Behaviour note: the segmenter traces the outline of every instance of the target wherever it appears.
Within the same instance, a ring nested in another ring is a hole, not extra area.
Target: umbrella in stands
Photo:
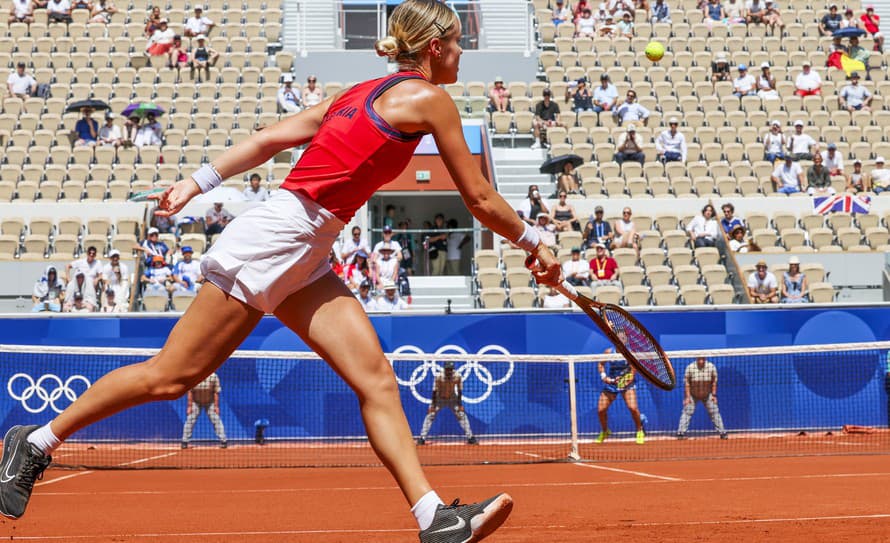
[[[851,27],[846,27],[833,31],[832,36],[835,37],[847,38],[854,37],[859,37],[865,35],[866,31],[859,28]]]
[[[152,114],[157,117],[164,114],[165,110],[159,106],[151,102],[137,102],[129,105],[122,111],[121,115],[128,118],[135,115],[141,118],[145,118],[148,114]]]
[[[66,113],[73,112],[79,112],[85,108],[90,108],[97,111],[109,109],[109,106],[104,102],[100,100],[89,99],[87,100],[82,100],[74,102],[67,106],[65,110]]]
[[[565,163],[570,163],[575,167],[580,166],[584,162],[581,156],[573,154],[567,154],[554,157],[552,157],[544,162],[540,167],[540,172],[557,175],[563,172]]]

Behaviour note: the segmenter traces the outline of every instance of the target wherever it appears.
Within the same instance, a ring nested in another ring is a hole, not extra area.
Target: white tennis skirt
[[[232,296],[255,308],[271,313],[290,295],[317,280],[330,270],[329,257],[332,246],[345,224],[330,212],[301,193],[280,189],[264,204],[251,208],[229,224],[201,261],[201,272],[207,280]]]

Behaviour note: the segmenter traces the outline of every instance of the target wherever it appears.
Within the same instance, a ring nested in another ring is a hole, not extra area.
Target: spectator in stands
[[[31,0],[12,0],[12,5],[9,12],[10,15],[8,19],[8,23],[11,24],[16,22],[29,24],[33,22],[33,6]]]
[[[831,176],[840,176],[844,175],[844,167],[842,155],[837,150],[837,145],[834,143],[828,143],[827,150],[821,153],[825,168],[826,168]]]
[[[159,241],[159,229],[155,227],[150,227],[147,232],[147,237],[141,244],[134,247],[137,250],[142,251],[145,255],[145,265],[150,267],[153,257],[160,256],[162,260],[166,260],[169,249],[167,245],[163,241]]]
[[[307,85],[302,89],[303,99],[303,104],[304,108],[308,108],[318,104],[324,99],[324,93],[322,88],[317,85],[317,77],[311,74],[307,79]]]
[[[870,106],[872,101],[872,95],[865,86],[859,84],[859,72],[853,72],[850,76],[850,83],[842,88],[838,96],[839,104],[840,108],[850,112],[862,110],[862,111],[871,112]]]
[[[789,269],[783,275],[783,282],[781,286],[781,303],[806,303],[809,301],[808,292],[808,282],[806,276],[800,270],[800,260],[796,255],[789,258]]]
[[[565,96],[565,101],[567,104],[571,98],[573,102],[572,110],[576,112],[587,111],[594,111],[592,94],[586,83],[586,78],[582,77],[577,80],[574,88],[568,86]]]
[[[94,310],[94,306],[92,306],[87,303],[83,294],[77,291],[73,296],[73,300],[71,305],[66,308],[66,312],[77,313],[89,313]]]
[[[182,246],[181,251],[182,259],[174,265],[171,281],[169,285],[170,292],[189,293],[196,293],[201,287],[204,281],[204,277],[201,271],[200,259],[193,259],[193,248],[190,246]]]
[[[235,217],[228,210],[224,209],[222,202],[215,202],[212,207],[205,212],[205,231],[207,235],[212,235],[221,233],[224,229]]]
[[[669,128],[665,130],[656,138],[655,145],[658,159],[664,163],[676,161],[686,162],[688,149],[686,140],[684,134],[678,131],[678,119],[675,117],[671,117],[668,122]]]
[[[594,286],[614,285],[617,281],[619,272],[617,262],[607,253],[605,244],[599,243],[595,245],[596,251],[595,257],[590,261],[589,265],[591,272],[591,281]]]
[[[834,31],[839,30],[842,21],[842,17],[838,12],[838,7],[836,3],[832,3],[829,7],[829,13],[823,16],[819,23],[819,30],[822,36],[828,37],[833,35]]]
[[[614,22],[614,15],[610,13],[606,13],[604,22],[599,26],[598,31],[598,35],[601,37],[606,37],[613,38],[618,35],[617,31],[617,27]]]
[[[850,57],[867,65],[870,57],[871,53],[863,47],[859,45],[859,38],[855,36],[850,36],[849,54]]]
[[[757,92],[757,83],[754,77],[749,74],[748,73],[746,64],[740,64],[738,67],[739,76],[733,80],[733,95],[739,98],[746,96],[754,96]]]
[[[803,62],[803,69],[794,80],[795,95],[802,96],[818,96],[822,94],[822,78],[817,71],[812,68],[809,59]]]
[[[766,25],[770,28],[772,35],[776,35],[776,29],[778,26],[779,34],[780,38],[783,34],[785,24],[781,17],[779,9],[776,3],[772,0],[764,0],[764,15],[763,20]]]
[[[856,159],[853,164],[853,171],[846,175],[847,186],[846,187],[846,191],[854,194],[871,191],[871,180],[869,175],[862,171],[862,160]]]
[[[408,305],[397,293],[397,289],[395,283],[391,280],[387,280],[382,283],[382,287],[384,294],[377,301],[377,309],[381,311],[394,312],[408,309]]]
[[[729,233],[729,247],[731,252],[746,253],[749,251],[749,243],[745,238],[745,227],[741,225],[735,225]]]
[[[727,18],[727,14],[719,0],[709,0],[702,9],[704,22],[707,24],[709,28],[716,23],[723,24]]]
[[[766,22],[765,19],[766,12],[764,3],[760,0],[748,0],[746,7],[746,20],[748,24],[762,24]]]
[[[768,100],[779,99],[775,77],[771,74],[771,68],[769,62],[763,62],[761,65],[761,73],[757,79],[757,95],[763,100]]]
[[[262,180],[260,175],[256,173],[252,173],[249,179],[249,186],[243,190],[243,194],[245,201],[252,202],[266,202],[269,198],[269,194],[268,190],[260,185]]]
[[[580,186],[577,174],[576,174],[574,165],[570,161],[566,161],[563,166],[563,170],[559,175],[557,179],[557,191],[563,191],[569,194],[579,194],[582,192]]]
[[[161,18],[158,22],[157,28],[148,40],[146,46],[146,54],[150,56],[163,56],[168,53],[173,44],[173,39],[175,35],[174,31],[168,27],[168,22],[166,18]]]
[[[565,6],[564,0],[556,0],[555,4],[552,10],[552,23],[557,26],[563,23],[571,21],[573,17],[571,9]]]
[[[23,62],[18,62],[15,71],[11,72],[7,80],[7,89],[10,96],[19,98],[23,100],[36,94],[37,87],[37,83],[33,76],[26,72],[26,64]]]
[[[635,32],[635,26],[631,16],[631,12],[627,11],[624,11],[621,16],[621,20],[616,24],[618,36],[629,39],[633,39]]]
[[[608,15],[607,4],[604,2],[599,4],[598,10],[593,17],[595,21],[595,25],[598,30],[599,26],[605,23],[606,17]]]
[[[136,147],[151,146],[158,146],[162,145],[162,129],[161,125],[156,119],[154,113],[147,113],[145,120],[137,130],[133,143]]]
[[[552,222],[548,213],[542,212],[537,215],[537,220],[534,228],[538,233],[543,243],[550,248],[557,248],[556,231],[556,227]]]
[[[172,216],[168,217],[152,214],[149,225],[157,228],[161,233],[174,234],[177,226],[177,222],[176,216]],[[183,224],[188,224],[193,221],[191,216],[184,219]]]
[[[344,273],[344,282],[354,291],[364,282],[372,283],[372,275],[369,260],[369,254],[363,249],[359,249],[353,256],[353,261],[346,266]]]
[[[883,50],[884,37],[880,31],[880,17],[875,12],[874,5],[866,5],[866,12],[860,16],[861,24],[865,31],[872,35],[874,42],[875,51],[882,52]]]
[[[207,36],[215,26],[215,23],[203,14],[203,5],[198,4],[194,6],[194,15],[186,20],[184,31],[184,35],[187,37],[195,37],[201,35]]]
[[[447,240],[446,256],[447,254],[445,275],[461,275],[461,263],[463,247],[472,240],[466,232],[449,232]],[[456,219],[452,218],[447,221],[447,227],[451,230],[459,228],[459,224]],[[390,235],[393,230],[390,229]]]
[[[46,6],[48,23],[63,23],[67,24],[72,22],[71,14],[72,8],[69,0],[49,0]]]
[[[862,20],[855,17],[853,9],[849,7],[847,7],[844,13],[844,16],[841,22],[841,28],[857,28],[863,30]]]
[[[816,153],[813,158],[813,164],[807,171],[806,175],[807,183],[807,194],[811,196],[818,196],[833,195],[836,191],[832,188],[828,169],[823,165],[823,158],[820,153]]]
[[[593,214],[585,226],[583,234],[583,248],[587,249],[593,247],[598,243],[603,244],[606,248],[610,247],[614,235],[611,227],[608,222],[603,219],[604,210],[602,206],[596,206]]]
[[[608,0],[608,4],[607,11],[617,17],[620,17],[620,14],[626,11],[632,12],[635,8],[634,0]]]
[[[168,53],[168,65],[171,69],[175,69],[177,73],[176,83],[179,83],[182,69],[191,67],[191,56],[188,52],[187,48],[183,45],[181,36],[175,35],[173,40],[173,44]]]
[[[740,0],[729,0],[728,4],[724,8],[727,18],[725,23],[729,25],[734,24],[745,24],[747,12],[744,3]]]
[[[598,113],[605,111],[612,111],[617,102],[618,94],[615,85],[611,83],[608,73],[603,73],[600,77],[600,85],[595,88],[593,92],[593,110]]]
[[[781,129],[781,123],[777,120],[773,120],[770,124],[770,130],[763,136],[764,150],[764,160],[769,162],[774,163],[778,160],[783,159],[785,155],[785,150],[788,145],[785,135]]]
[[[51,265],[46,268],[44,275],[35,283],[32,293],[32,312],[40,312],[44,311],[55,312],[61,312],[62,308],[62,296],[66,289],[64,282],[58,276],[57,269]]]
[[[639,235],[636,230],[635,225],[632,219],[632,212],[629,207],[625,207],[622,212],[622,217],[616,220],[613,229],[615,234],[613,238],[613,248],[626,248],[631,247],[638,250]]]
[[[726,53],[721,51],[715,55],[715,59],[711,64],[711,82],[716,85],[717,82],[726,81],[731,81],[731,72]]]
[[[376,300],[370,295],[371,285],[369,281],[362,281],[359,286],[357,298],[366,312],[378,311]]]
[[[765,261],[761,260],[756,263],[756,270],[749,277],[747,283],[748,292],[752,302],[756,304],[769,303],[777,303],[778,299],[777,292],[778,286],[776,278],[773,273],[768,271],[768,267]]]
[[[101,313],[122,313],[127,312],[127,306],[125,301],[123,299],[119,304],[117,300],[118,298],[114,290],[108,289],[105,293],[105,301],[101,309]]]
[[[358,226],[354,226],[351,231],[351,237],[342,241],[339,258],[346,264],[352,264],[356,254],[360,251],[365,252],[365,259],[371,253],[371,249],[366,238],[361,235],[363,230]]]
[[[113,249],[109,254],[109,261],[103,268],[102,275],[104,288],[114,291],[118,300],[124,301],[129,300],[130,294],[130,271],[128,267],[125,263],[120,262],[120,251]]]
[[[344,280],[344,273],[345,269],[337,254],[334,247],[332,247],[329,256],[329,263],[333,272],[342,280]]]
[[[580,231],[580,225],[578,221],[574,207],[567,203],[567,192],[561,189],[558,193],[558,200],[551,210],[550,218],[555,227],[558,232],[564,232],[573,230]]]
[[[724,216],[720,221],[720,224],[724,233],[730,234],[736,226],[742,226],[744,229],[744,222],[739,218],[734,216],[734,204],[727,202],[721,206]]]
[[[721,439],[729,439],[717,404],[717,382],[718,378],[715,366],[704,357],[698,357],[695,361],[687,366],[684,375],[684,392],[683,409],[679,424],[677,439],[686,439],[686,433],[694,413],[697,402],[701,402],[707,409],[713,424]]]
[[[670,10],[667,4],[664,0],[655,0],[655,2],[651,8],[651,15],[650,20],[651,24],[662,23],[671,24],[672,22],[670,16]]]
[[[543,91],[542,99],[535,107],[535,115],[533,127],[533,132],[535,140],[532,145],[532,149],[538,149],[542,147],[542,141],[546,135],[547,128],[559,125],[558,118],[560,111],[558,104],[552,100],[552,90],[546,87]]]
[[[141,119],[138,115],[132,115],[125,121],[122,145],[126,147],[132,146],[140,127]]]
[[[393,239],[401,248],[401,267],[405,270],[408,275],[413,275],[414,271],[413,261],[414,247],[412,236],[407,231],[410,225],[408,221],[404,220],[398,223],[398,232]]]
[[[99,131],[98,143],[103,146],[111,146],[116,147],[120,146],[123,140],[120,127],[114,124],[115,116],[110,110],[105,112],[105,124]]]
[[[695,248],[704,247],[715,247],[718,236],[720,236],[720,227],[715,217],[716,213],[714,207],[709,203],[702,208],[702,214],[693,218],[687,227],[687,232],[690,236],[690,240]]]
[[[571,258],[563,263],[562,270],[566,281],[575,286],[589,286],[590,282],[590,269],[591,267],[589,263],[581,259],[581,251],[580,247],[573,247],[571,250]]]
[[[571,305],[570,300],[559,292],[553,285],[549,286],[546,294],[541,299],[541,307],[547,309],[562,309],[569,308]],[[581,263],[586,265],[586,261]]]
[[[283,84],[278,90],[277,99],[281,111],[289,113],[296,113],[302,110],[300,91],[292,87],[293,77],[291,74],[287,73],[282,76]]]
[[[390,226],[391,228],[395,226],[396,209],[394,205],[388,204],[385,208],[385,213],[383,219],[383,226]]]
[[[381,257],[380,251],[385,246],[389,246],[394,252],[393,256],[398,260],[402,260],[402,253],[401,255],[402,248],[400,243],[393,240],[393,230],[391,226],[385,225],[382,229],[383,240],[375,244],[375,245],[371,254],[371,260],[372,262]]]
[[[68,283],[66,290],[63,311],[70,311],[75,302],[75,295],[82,295],[83,304],[91,311],[97,306],[97,301],[96,292],[93,283],[87,279],[83,269],[76,269],[74,276]]]
[[[643,139],[636,132],[636,125],[633,123],[628,123],[626,131],[619,136],[614,159],[617,163],[622,164],[626,161],[636,161],[643,165],[645,161],[645,154],[642,148]]]
[[[146,20],[144,31],[145,37],[150,38],[154,33],[154,32],[160,28],[160,21],[163,17],[160,11],[160,7],[156,5],[152,7]]]
[[[425,246],[427,250],[427,257],[429,260],[431,275],[443,275],[445,270],[445,265],[447,246],[447,233],[443,231],[446,226],[444,216],[440,213],[434,217],[432,228],[427,236]]]
[[[526,222],[532,226],[536,225],[536,217],[541,213],[549,214],[549,210],[540,193],[537,185],[530,185],[528,191],[527,198],[520,203],[517,209],[520,215]]]
[[[637,102],[637,93],[632,89],[627,91],[626,100],[619,105],[614,111],[614,115],[620,124],[627,122],[633,122],[640,121],[646,127],[650,114],[649,110]]]
[[[776,167],[771,176],[774,191],[786,194],[790,194],[800,192],[804,179],[802,170],[800,164],[794,161],[791,155],[786,155],[784,162]]]
[[[785,158],[790,157],[793,161],[806,160],[812,160],[813,155],[816,150],[817,142],[810,136],[803,132],[804,123],[801,119],[794,122],[794,130],[788,139],[788,149],[790,152]]]
[[[873,169],[870,176],[872,185],[871,189],[874,193],[879,194],[889,189],[890,189],[890,168],[885,168],[885,158],[879,155],[875,160],[875,169]]]
[[[94,146],[97,141],[99,133],[99,126],[97,121],[91,117],[93,108],[82,108],[82,118],[78,120],[75,126],[74,132],[77,138],[74,143],[77,146]]]
[[[198,72],[198,81],[201,82],[201,71],[203,70],[205,79],[210,79],[210,68],[215,65],[220,55],[216,50],[206,45],[206,38],[203,34],[196,37],[197,45],[192,52],[192,68]]]
[[[585,9],[577,20],[576,25],[575,37],[587,37],[592,38],[596,37],[596,20],[592,15],[592,11],[589,9]]]
[[[166,265],[163,257],[156,255],[151,258],[151,265],[147,267],[141,280],[143,287],[143,296],[168,296],[168,284],[172,282],[172,273],[169,267]]]
[[[119,11],[111,0],[98,0],[96,4],[93,5],[90,22],[95,23],[106,24],[106,25],[110,23],[112,15],[113,15]]]
[[[496,76],[493,84],[489,90],[489,110],[492,112],[508,112],[510,108],[510,94],[505,85],[502,76]]]
[[[103,278],[103,273],[104,267],[102,263],[97,257],[97,248],[94,246],[88,246],[85,257],[69,263],[66,269],[66,274],[69,278],[72,277],[72,271],[83,271],[86,277],[94,287],[98,287],[100,282]]]

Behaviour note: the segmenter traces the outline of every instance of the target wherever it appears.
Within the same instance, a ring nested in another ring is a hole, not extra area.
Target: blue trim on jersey
[[[378,129],[391,138],[401,142],[411,142],[422,138],[425,134],[421,132],[413,133],[409,133],[403,132],[392,127],[381,117],[374,110],[372,106],[374,101],[387,90],[393,86],[403,81],[417,79],[425,80],[422,76],[418,75],[400,74],[396,74],[384,80],[368,95],[365,101],[365,112]]]

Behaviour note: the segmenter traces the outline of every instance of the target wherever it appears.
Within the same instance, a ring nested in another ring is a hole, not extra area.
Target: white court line
[[[48,485],[53,484],[65,480],[94,473],[93,471],[86,471],[82,472],[79,472],[49,480],[40,482],[35,484],[34,487],[39,487]]]
[[[674,522],[658,523],[632,523],[623,525],[619,524],[614,524],[608,527],[632,526],[635,527],[655,527],[713,525],[732,524],[765,523],[778,523],[845,520],[890,519],[890,514],[868,514],[866,515],[848,515],[826,516],[799,517],[777,518],[749,519],[737,519],[702,521]]]
[[[41,482],[35,484],[35,487],[44,486],[66,480],[95,473],[95,471],[83,471]],[[154,460],[168,457],[177,454],[177,452],[173,452],[165,454],[153,456],[119,464],[118,467],[122,467],[144,463]]]
[[[684,479],[665,476],[662,476],[644,472],[608,467],[595,464],[591,464],[576,462],[571,465],[588,468],[627,474],[673,482],[680,482]],[[539,455],[531,453],[516,451],[516,454],[528,456],[535,458],[545,458]]]
[[[169,457],[178,453],[176,452],[173,452],[165,454],[149,457],[139,459],[132,461],[119,464],[117,465],[121,467],[139,464],[158,459]]]

